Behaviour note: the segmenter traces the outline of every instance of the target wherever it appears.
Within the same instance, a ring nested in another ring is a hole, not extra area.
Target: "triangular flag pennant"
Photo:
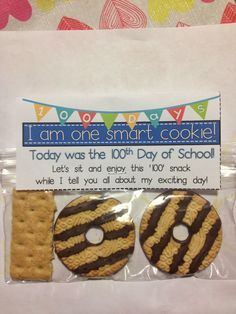
[[[35,114],[36,112],[37,121],[40,122],[45,115],[53,108],[48,106],[38,104],[34,104]]]
[[[181,124],[183,117],[185,109],[185,106],[181,106],[179,107],[178,107],[167,109],[168,111],[175,120],[178,123],[176,124]]]
[[[106,127],[108,128],[106,129],[110,129],[112,126],[115,120],[118,115],[118,113],[101,113],[102,118]]]
[[[158,126],[160,118],[161,118],[162,112],[164,110],[160,109],[153,109],[155,110],[151,110],[145,111],[145,113],[148,118],[153,126],[156,127]]]
[[[56,109],[58,117],[59,120],[61,124],[67,123],[65,122],[68,120],[75,110],[74,109],[70,109],[61,107],[57,107]]]
[[[84,128],[86,129],[89,126],[96,114],[95,112],[78,112],[79,115]]]
[[[204,101],[202,102],[196,103],[192,105],[191,106],[191,107],[204,121],[206,114],[208,105],[208,101]]]
[[[140,113],[138,112],[134,113],[136,112],[131,112],[133,113],[123,113],[123,115],[127,123],[132,130],[135,126],[139,117]]]

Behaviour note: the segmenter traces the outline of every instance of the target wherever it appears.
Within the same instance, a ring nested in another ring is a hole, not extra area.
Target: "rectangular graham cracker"
[[[11,241],[10,264],[10,275],[13,280],[32,280],[47,281],[51,280],[52,274],[53,244],[53,223],[56,206],[54,200],[53,192],[37,191],[17,191],[13,190],[12,209],[12,234]]]

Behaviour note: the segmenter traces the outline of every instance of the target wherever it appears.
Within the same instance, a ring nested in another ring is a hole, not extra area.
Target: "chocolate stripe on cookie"
[[[177,200],[178,205],[177,205],[181,210],[181,206],[185,212],[187,205],[191,203],[193,194],[191,191],[182,191],[182,193],[171,194],[171,192],[166,192],[166,198],[163,204],[156,206],[153,211],[148,223],[148,227],[143,233],[140,237],[140,241],[142,246],[146,240],[155,233],[155,230],[157,227],[162,215],[165,211],[170,202],[173,201],[173,202]],[[181,200],[181,198],[182,197],[185,199]],[[167,197],[170,195],[171,195],[171,197]],[[179,209],[175,210],[178,211]],[[182,205],[179,204],[181,203]]]
[[[88,277],[93,277],[97,276],[98,277],[109,276],[115,273],[121,269],[128,261],[128,257],[126,257],[120,260],[119,260],[111,265],[108,265],[102,266],[95,270],[93,270],[85,274],[81,274],[83,275],[86,275]]]
[[[193,235],[196,233],[198,233],[201,228],[203,223],[205,220],[211,209],[211,206],[209,202],[207,202],[199,212],[192,225],[190,226],[189,227],[190,233],[192,236],[189,236],[186,241],[182,244],[177,254],[175,255],[174,255],[172,263],[170,266],[170,273],[176,273],[178,270],[178,266],[182,264],[184,261],[183,259],[188,250],[188,246],[191,241]]]
[[[67,240],[65,241],[55,241],[55,243],[56,251],[58,252],[67,248],[73,247],[75,245],[84,241],[85,240],[85,236],[86,235],[82,234],[77,236],[71,237]]]
[[[115,230],[108,232],[105,233],[104,236],[105,239],[109,240],[117,238],[125,238],[130,234],[128,233],[132,230],[134,230],[134,228],[133,224],[128,224],[126,225],[122,228],[121,229]]]
[[[148,238],[151,235],[155,232],[155,227],[156,229],[157,224],[160,219],[163,212],[167,206],[171,201],[174,198],[169,197],[169,193],[168,192],[163,195],[164,198],[163,203],[155,207],[154,208],[148,223],[149,225],[147,229],[145,230],[144,231],[142,235],[141,233],[140,240],[141,244],[145,244],[144,243]]]
[[[197,233],[200,229],[202,225],[202,224],[207,216],[211,210],[211,209],[214,210],[208,201],[199,212],[197,216],[191,226],[189,227],[191,235],[192,234]]]
[[[208,253],[215,241],[218,235],[218,233],[221,227],[221,222],[219,218],[218,218],[207,235],[204,245],[200,251],[192,261],[192,262],[190,265],[190,273],[193,273],[197,271],[205,257]]]
[[[90,246],[88,242],[86,241],[82,241],[84,242],[81,242],[77,244],[72,247],[61,250],[62,251],[57,252],[58,257],[62,258],[63,257],[68,257],[74,254],[78,253],[82,251],[88,247]]]
[[[147,210],[144,214],[140,227],[140,239],[145,232],[146,241],[142,243],[142,247],[145,254],[151,263],[164,272],[173,273],[184,275],[191,274],[197,271],[205,269],[214,259],[220,248],[222,239],[221,228],[221,221],[214,207],[205,199],[197,194],[190,192],[189,194],[184,191],[172,191],[170,195],[171,202],[162,208],[158,204],[162,203],[163,197],[158,197],[156,202],[152,202]],[[176,239],[173,234],[173,227],[179,224],[185,224],[188,228],[189,234],[186,240],[182,241]],[[154,211],[159,211],[160,207],[162,212],[154,226],[150,216],[154,216]],[[187,199],[185,204],[183,199]],[[146,230],[150,230],[149,235]]]
[[[184,244],[186,245],[182,245],[179,249],[178,253],[175,255],[174,255],[172,263],[170,266],[170,268],[169,273],[172,274],[176,273],[178,271],[178,267],[181,263],[182,265],[183,259],[188,250],[188,245]],[[191,237],[190,236],[189,239],[189,243],[191,239]]]
[[[60,218],[67,217],[71,215],[73,215],[81,212],[88,211],[92,211],[96,210],[98,205],[103,203],[106,201],[99,199],[93,199],[95,200],[85,201],[74,206],[70,206],[66,207],[66,210],[63,210],[60,214]]]
[[[128,256],[126,255],[132,254],[134,249],[134,246],[132,246],[127,249],[124,249],[116,252],[112,254],[107,257],[101,257],[96,260],[96,261],[82,265],[73,270],[74,273],[83,274],[85,274],[93,270],[97,269],[102,266],[109,265],[110,265],[118,261],[123,259],[124,258]]]
[[[98,226],[107,222],[117,219],[117,218],[122,216],[127,213],[127,208],[126,208],[116,212],[112,213],[112,212],[102,215],[90,222],[79,225],[76,226],[70,229],[68,229],[58,234],[54,234],[54,241],[64,241],[71,237],[78,235],[84,232],[86,232],[90,225],[91,226],[95,227],[94,226],[98,225]]]
[[[94,246],[95,245],[87,241],[84,241],[77,244],[72,247],[62,250],[57,253],[60,258],[64,257],[68,257],[72,255],[77,254],[81,252],[86,248]],[[122,228],[123,229],[115,230],[110,232],[104,233],[104,240],[111,240],[119,238],[124,238],[128,237],[130,231],[133,230],[133,226],[131,225],[127,225]]]
[[[181,200],[178,204],[179,208],[177,211],[175,218],[175,220],[172,225],[169,226],[169,228],[165,234],[161,239],[159,243],[154,244],[153,248],[152,246],[152,251],[151,262],[154,264],[156,264],[160,257],[164,249],[169,242],[172,236],[172,229],[174,226],[180,224],[185,214],[186,210],[186,209],[191,202],[192,200],[192,196],[186,195],[183,200]]]

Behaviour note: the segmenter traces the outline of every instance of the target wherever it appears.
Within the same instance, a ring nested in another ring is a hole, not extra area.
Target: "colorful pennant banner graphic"
[[[110,129],[113,125],[118,116],[118,115],[122,115],[128,125],[132,129],[135,127],[141,113],[145,114],[148,119],[153,126],[157,127],[164,111],[167,111],[177,124],[181,124],[185,114],[186,107],[189,106],[199,115],[201,119],[205,120],[207,112],[209,101],[220,97],[219,95],[210,98],[190,103],[182,104],[174,106],[155,109],[146,110],[128,111],[118,111],[114,112],[104,111],[97,111],[82,110],[70,108],[62,107],[54,105],[41,103],[32,100],[22,99],[26,102],[33,103],[37,121],[39,122],[46,116],[51,109],[56,109],[57,116],[61,124],[65,124],[75,111],[78,115],[85,129],[89,127],[89,126],[96,116],[99,113],[107,129]]]
[[[167,109],[167,110],[170,114],[175,120],[178,123],[176,124],[181,124],[185,110],[186,107],[184,106],[179,106],[181,107],[171,108]]]
[[[39,104],[34,104],[35,114],[36,112],[37,121],[40,122],[45,115],[53,108],[51,107],[43,106]]]
[[[89,126],[96,114],[95,112],[78,112],[79,115],[84,128],[86,129]]]
[[[162,109],[158,109],[154,110],[151,110],[145,111],[145,113],[147,117],[153,126],[156,127],[158,126],[159,122],[160,119],[163,111]]]
[[[140,114],[139,112],[135,112],[133,113],[123,113],[123,118],[124,116],[125,120],[132,130],[134,128],[136,124]]]
[[[72,109],[70,109],[62,107],[57,107],[56,109],[58,117],[59,120],[61,124],[63,124],[67,122],[67,121],[73,113],[75,111]]]
[[[110,129],[115,121],[116,117],[117,119],[118,113],[101,113],[101,116],[107,129]]]
[[[194,111],[204,120],[205,119],[208,105],[208,101],[204,101],[194,104],[191,106]]]

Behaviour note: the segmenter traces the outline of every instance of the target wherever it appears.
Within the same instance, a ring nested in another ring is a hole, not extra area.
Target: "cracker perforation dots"
[[[56,208],[52,192],[13,191],[12,221],[12,234],[11,245],[10,268],[10,275],[13,280],[32,280],[47,281],[51,280],[52,272],[52,260],[53,256],[52,247],[52,231],[54,215]],[[38,264],[43,262],[43,264]]]

